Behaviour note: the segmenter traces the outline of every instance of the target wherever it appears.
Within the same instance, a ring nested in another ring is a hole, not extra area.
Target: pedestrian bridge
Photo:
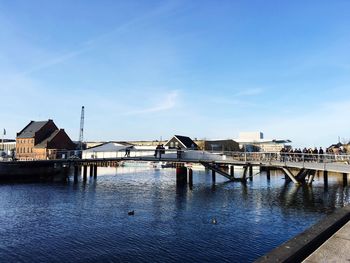
[[[158,151],[133,150],[126,152],[94,152],[92,151],[87,154],[83,154],[82,162],[101,161],[123,161],[127,160],[153,162],[190,163],[199,163],[207,168],[224,176],[231,180],[236,180],[245,181],[247,177],[252,177],[252,167],[257,166],[266,170],[268,174],[271,169],[279,169],[284,172],[288,181],[292,181],[297,184],[306,182],[310,185],[317,171],[322,171],[324,176],[328,176],[328,172],[340,173],[346,177],[350,172],[350,155],[322,154],[309,154],[270,152],[221,152],[190,150],[182,150],[180,151],[167,149],[162,152]],[[242,178],[234,178],[234,172],[221,169],[224,165],[226,167],[242,166],[244,170]]]
[[[152,162],[185,163],[198,163],[211,170],[213,174],[218,173],[234,181],[240,181],[244,182],[248,178],[253,178],[252,167],[259,167],[267,171],[268,178],[270,175],[270,170],[278,169],[283,171],[286,176],[287,181],[291,181],[297,184],[304,183],[311,184],[317,171],[323,172],[325,179],[328,175],[328,172],[341,173],[345,179],[350,172],[350,155],[344,155],[326,154],[318,155],[312,154],[269,152],[221,152],[190,150],[173,150],[169,149],[157,150],[135,150],[131,149],[112,152],[97,152],[89,150],[84,151],[80,154],[76,152],[57,152],[56,157],[46,160],[38,160],[35,158],[26,161],[37,165],[51,163],[57,165],[82,166],[86,167],[92,165],[96,167],[104,163],[126,161],[130,160],[138,162]],[[234,166],[239,166],[243,167],[243,172],[242,177],[238,178],[234,176]],[[78,154],[83,158],[77,158]]]

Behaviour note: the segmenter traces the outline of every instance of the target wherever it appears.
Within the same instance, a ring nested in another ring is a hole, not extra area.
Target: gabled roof
[[[169,140],[166,144],[167,145],[171,139],[173,139],[175,137],[183,146],[187,148],[192,148],[190,147],[194,146],[194,148],[198,148],[198,145],[190,138],[186,136],[176,135],[174,135],[174,137]]]
[[[334,144],[333,144],[327,148],[341,148],[339,147],[343,146],[343,144],[339,142],[340,143]]]
[[[34,137],[36,132],[38,131],[46,124],[52,120],[47,120],[49,121],[32,121],[21,131],[17,134],[17,138],[32,138]]]
[[[49,137],[45,139],[41,142],[38,144],[33,147],[35,148],[47,148],[48,141],[49,142],[61,131],[59,130],[55,130]]]

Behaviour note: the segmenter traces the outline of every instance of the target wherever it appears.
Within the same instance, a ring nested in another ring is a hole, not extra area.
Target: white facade
[[[114,158],[127,157],[148,156],[153,156],[155,152],[156,146],[135,146],[127,144],[123,144],[114,142],[111,142],[87,149],[82,152],[82,159],[93,159]],[[130,150],[128,154],[127,150]]]
[[[283,148],[288,146],[291,142],[290,140],[268,139],[264,139],[263,133],[261,132],[241,132],[238,139],[234,139],[239,143],[240,147],[241,148],[245,148],[245,150],[250,151],[254,151],[254,149],[252,148],[258,149],[263,152],[278,152]]]
[[[1,150],[7,154],[5,155],[11,155],[11,152],[14,151],[15,151],[16,147],[16,142],[15,140],[13,141],[9,141],[11,142],[6,141],[2,142],[0,140],[0,150]]]
[[[255,141],[259,141],[263,139],[263,133],[261,132],[240,132],[239,135],[239,141],[245,141],[250,142]]]

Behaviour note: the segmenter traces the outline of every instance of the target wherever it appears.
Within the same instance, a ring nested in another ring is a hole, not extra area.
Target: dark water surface
[[[286,186],[281,175],[272,173],[271,180],[267,181],[265,174],[255,176],[253,181],[245,185],[230,182],[218,175],[215,186],[211,180],[211,174],[204,171],[194,171],[194,185],[192,190],[187,187],[176,187],[175,169],[162,169],[126,168],[99,168],[97,180],[88,177],[88,182],[68,183],[8,184],[0,185],[0,262],[250,262],[306,229],[336,208],[350,203],[350,187],[343,187],[341,177],[329,176],[328,190],[324,189],[322,176],[316,177],[313,187],[298,187],[291,183]],[[127,216],[130,210],[135,210],[135,216]],[[211,224],[213,217],[217,219],[217,224]]]

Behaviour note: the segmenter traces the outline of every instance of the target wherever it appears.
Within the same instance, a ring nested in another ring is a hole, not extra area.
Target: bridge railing
[[[45,153],[37,154],[29,154],[21,160],[25,161],[38,160],[77,159],[111,159],[115,158],[119,159],[124,158],[136,158],[140,159],[145,158],[149,160],[153,158],[156,160],[162,158],[178,160],[209,161],[228,161],[251,162],[279,162],[287,164],[291,162],[298,163],[337,163],[350,164],[350,155],[342,154],[319,154],[297,153],[265,152],[248,152],[226,151],[211,151],[191,150],[161,149],[157,150],[153,149],[131,149],[125,149],[106,151],[95,151],[91,149],[81,151],[75,150],[69,151],[63,150],[49,150]],[[11,157],[6,160],[11,160],[15,157]]]
[[[344,154],[319,154],[297,153],[292,153],[270,152],[238,152],[240,153],[234,152],[222,152],[224,155],[232,157],[233,159],[248,162],[281,162],[285,163],[290,162],[308,163],[312,162],[317,163],[334,163],[334,162],[350,164],[350,155]]]

